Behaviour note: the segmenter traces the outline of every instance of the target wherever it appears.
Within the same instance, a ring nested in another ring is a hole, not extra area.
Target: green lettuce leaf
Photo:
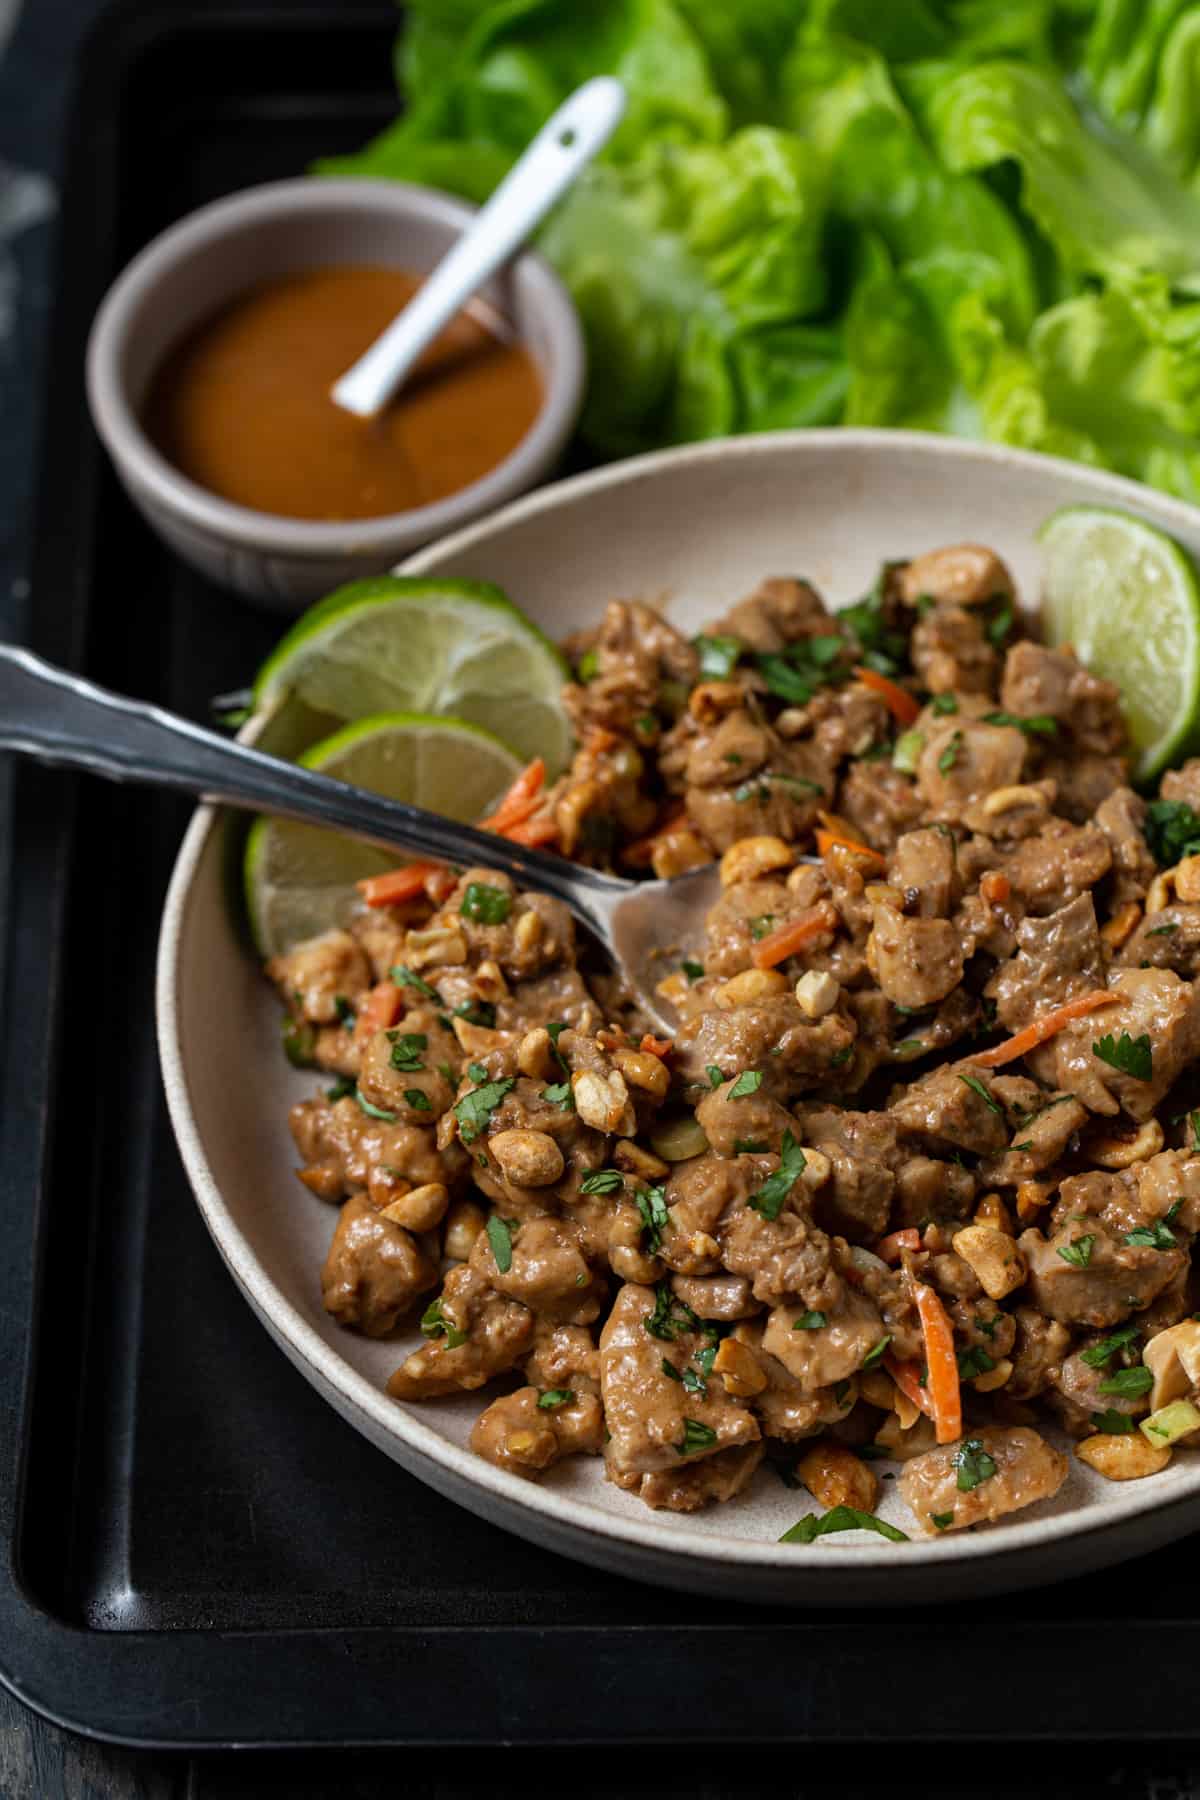
[[[1013,62],[992,62],[961,72],[930,98],[924,121],[941,160],[953,171],[983,170],[1012,160],[1022,172],[1021,203],[1069,268],[1117,279],[1147,271],[1166,275],[1176,287],[1200,292],[1200,202],[1163,169],[1155,169],[1129,145],[1089,131],[1064,90],[1041,70]]]
[[[828,332],[808,333],[794,329],[824,306],[828,294],[824,264],[825,180],[820,158],[794,136],[758,126],[736,134],[723,146],[665,146],[627,166],[595,166],[548,223],[541,245],[572,288],[588,337],[592,377],[583,423],[584,436],[599,450],[612,453],[781,422],[788,396],[797,413],[789,422],[830,422],[844,388],[844,359]]]

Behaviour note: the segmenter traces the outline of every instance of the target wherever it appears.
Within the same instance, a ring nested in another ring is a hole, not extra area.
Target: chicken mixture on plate
[[[1057,1493],[1069,1461],[1038,1429],[1047,1419],[1079,1439],[1079,1457],[1112,1480],[1149,1475],[1200,1445],[1200,1315],[1191,1255],[1200,1205],[1200,760],[1166,775],[1149,803],[1129,787],[1119,690],[1027,636],[1007,568],[991,551],[966,544],[887,566],[867,599],[834,614],[805,581],[771,578],[693,640],[641,603],[612,602],[597,629],[567,646],[579,679],[564,696],[580,744],[569,772],[550,786],[534,764],[486,823],[507,836],[624,874],[672,875],[719,857],[721,890],[701,947],[665,947],[661,990],[682,1021],[673,1041],[655,1037],[557,902],[489,870],[417,866],[368,881],[352,921],[273,960],[290,1055],[337,1078],[290,1115],[305,1187],[338,1209],[321,1281],[326,1309],[345,1326],[374,1337],[421,1328],[387,1388],[401,1402],[489,1389],[470,1441],[481,1457],[528,1478],[572,1454],[603,1455],[608,1479],[655,1507],[685,1512],[739,1495],[766,1457],[828,1505],[870,1517],[889,1461],[919,1532],[937,1534],[992,1520]]]

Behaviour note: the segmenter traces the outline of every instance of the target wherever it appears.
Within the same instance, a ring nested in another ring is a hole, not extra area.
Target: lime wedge
[[[259,672],[254,691],[256,709],[279,706],[286,698],[289,710],[303,712],[303,730],[332,731],[338,724],[386,712],[450,715],[498,734],[523,763],[541,754],[551,779],[565,766],[571,732],[559,698],[570,671],[554,645],[492,584],[385,576],[355,582],[336,590],[301,617]]]
[[[516,776],[521,762],[492,734],[464,721],[411,714],[386,714],[363,719],[315,745],[298,758],[306,766],[395,799],[412,802],[456,820],[471,822],[484,815]],[[253,939],[262,957],[273,956],[334,925],[344,924],[356,906],[355,881],[394,867],[406,858],[324,829],[272,818],[259,818],[248,834],[244,862],[244,886]]]
[[[1150,780],[1200,738],[1200,588],[1192,560],[1175,541],[1141,519],[1114,509],[1079,504],[1056,512],[1037,533],[1046,559],[1042,604],[1047,641],[1072,645],[1089,670],[1118,684],[1136,758],[1134,772],[1139,783]]]

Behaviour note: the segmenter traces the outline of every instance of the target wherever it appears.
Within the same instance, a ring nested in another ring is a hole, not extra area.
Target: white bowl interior
[[[392,1456],[455,1498],[527,1536],[633,1575],[760,1600],[816,1604],[936,1600],[1050,1580],[1146,1549],[1200,1520],[1200,1457],[1179,1456],[1162,1475],[1123,1487],[1106,1483],[1076,1462],[1059,1497],[1006,1525],[907,1546],[833,1539],[804,1549],[775,1541],[813,1502],[763,1471],[747,1497],[697,1516],[659,1515],[605,1483],[600,1462],[575,1458],[535,1488],[488,1466],[464,1449],[479,1397],[402,1408],[381,1392],[409,1341],[374,1343],[339,1328],[322,1310],[318,1277],[336,1215],[299,1186],[286,1118],[288,1103],[315,1092],[315,1078],[291,1070],[280,1053],[278,1004],[239,939],[228,902],[218,816],[203,809],[188,832],[169,895],[160,955],[160,1038],[168,1096],[185,1163],[204,1217],[235,1277],[284,1350],[337,1408]],[[912,434],[836,431],[744,439],[640,459],[545,489],[410,560],[408,570],[496,581],[554,637],[593,620],[611,596],[660,597],[668,618],[692,630],[766,574],[806,574],[836,606],[861,597],[883,560],[969,537],[996,547],[1009,562],[1028,601],[1037,596],[1036,528],[1058,505],[1085,500],[1129,507],[1170,530],[1200,555],[1200,513],[1133,484],[1044,458]],[[888,1482],[880,1512],[905,1527],[911,1524]]]

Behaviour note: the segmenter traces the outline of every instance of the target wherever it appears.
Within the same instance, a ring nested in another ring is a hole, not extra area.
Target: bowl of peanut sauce
[[[432,189],[366,180],[298,180],[264,184],[199,209],[152,241],[120,275],[99,309],[88,345],[87,386],[93,420],[127,492],[149,523],[181,557],[219,584],[281,610],[295,610],[342,582],[380,572],[423,544],[484,514],[551,475],[575,424],[582,398],[585,356],[576,310],[557,277],[535,252],[522,253],[443,329],[390,405],[373,419],[359,419],[335,405],[328,390],[399,311],[470,222],[472,209]]]

